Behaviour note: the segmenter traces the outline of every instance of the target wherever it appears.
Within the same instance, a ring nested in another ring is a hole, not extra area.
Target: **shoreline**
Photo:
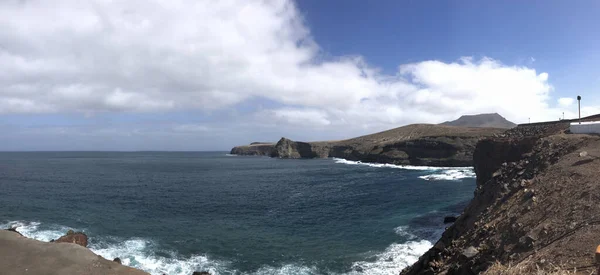
[[[148,275],[149,273],[112,261],[106,259],[96,254],[89,249],[78,244],[72,243],[45,242],[29,238],[24,236],[20,233],[9,230],[0,230],[0,266],[2,266],[2,271],[8,274],[75,274],[102,275],[110,274],[115,275]]]
[[[477,146],[474,156],[477,185],[473,198],[463,212],[428,252],[421,256],[417,262],[402,271],[402,275],[451,274],[517,275],[526,274],[588,274],[597,267],[593,256],[600,239],[597,233],[598,225],[595,213],[600,213],[596,192],[600,185],[596,173],[600,168],[600,137],[596,135],[581,135],[564,133],[568,129],[564,123],[547,123],[534,125],[521,125],[508,131],[501,137],[482,140]]]

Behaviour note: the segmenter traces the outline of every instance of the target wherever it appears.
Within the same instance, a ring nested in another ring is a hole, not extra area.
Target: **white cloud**
[[[184,124],[180,125],[176,125],[173,127],[173,131],[175,132],[188,133],[200,133],[207,132],[211,131],[211,128],[204,125],[194,124]]]
[[[358,56],[322,60],[320,49],[293,3],[287,0],[259,1],[228,0],[82,1],[68,0],[38,1],[0,1],[0,105],[0,113],[44,113],[77,112],[88,115],[95,112],[146,112],[192,110],[207,111],[225,109],[252,98],[265,98],[282,106],[261,111],[256,116],[293,124],[316,127],[353,125],[363,129],[383,129],[411,122],[441,122],[468,113],[497,112],[516,122],[522,122],[531,117],[537,120],[554,119],[558,111],[549,107],[551,87],[548,74],[528,67],[509,66],[490,58],[475,59],[466,57],[451,63],[433,60],[400,65],[397,74],[387,76]],[[202,127],[180,128],[173,131],[202,131]]]
[[[285,109],[279,109],[267,112],[263,114],[263,118],[268,119],[274,120],[278,122],[288,123],[297,125],[320,126],[326,126],[331,124],[327,117],[328,117],[327,113],[323,111],[311,109],[295,109],[287,108]]]
[[[567,107],[571,106],[574,102],[574,99],[572,98],[559,98],[558,101],[559,106],[563,107]]]

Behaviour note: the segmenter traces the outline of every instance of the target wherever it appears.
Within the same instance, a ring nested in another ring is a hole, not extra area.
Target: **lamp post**
[[[580,106],[581,96],[578,95],[577,98],[578,102],[578,106],[579,120],[579,124],[581,124],[581,115]]]

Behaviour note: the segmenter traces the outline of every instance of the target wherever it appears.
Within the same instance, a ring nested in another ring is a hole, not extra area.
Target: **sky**
[[[276,141],[282,137],[306,141],[344,139],[415,123],[439,123],[457,118],[461,115],[496,112],[516,123],[553,120],[577,117],[576,95],[582,95],[582,115],[600,114],[600,26],[600,1],[410,1],[234,0],[90,0],[6,0],[0,2],[0,151],[75,150],[108,150],[129,151],[152,150],[217,151],[256,141]]]

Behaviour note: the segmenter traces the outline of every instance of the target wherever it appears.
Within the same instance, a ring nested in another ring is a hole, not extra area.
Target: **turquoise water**
[[[442,219],[446,215],[459,213],[471,197],[475,186],[472,169],[442,169],[363,164],[335,159],[289,160],[260,157],[230,156],[223,152],[32,152],[28,153],[0,153],[0,226],[16,225],[27,236],[42,240],[57,238],[69,229],[82,230],[90,236],[90,249],[107,258],[121,257],[124,263],[157,274],[189,274],[193,271],[205,270],[217,274],[395,274],[429,248],[443,230]]]

